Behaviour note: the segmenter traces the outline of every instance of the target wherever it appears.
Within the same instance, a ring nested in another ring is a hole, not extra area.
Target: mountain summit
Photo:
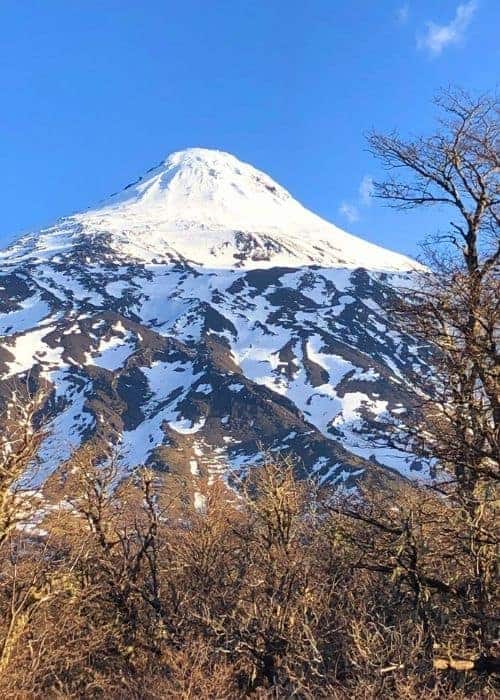
[[[112,248],[120,255],[147,262],[180,260],[217,269],[236,267],[249,269],[275,266],[328,265],[398,271],[414,270],[418,265],[409,259],[352,236],[307,210],[282,187],[262,172],[222,151],[193,148],[174,153],[140,179],[112,197],[99,208],[65,218],[54,227],[43,232],[36,247],[41,254],[45,245],[51,251],[58,249],[62,228],[67,235],[73,227],[78,236],[82,232],[95,238],[104,235]]]
[[[402,421],[426,372],[426,355],[390,313],[398,298],[397,286],[410,283],[416,263],[349,235],[305,209],[268,176],[222,152],[193,148],[173,155],[98,208],[60,219],[51,227],[24,237],[0,254],[0,408],[9,409],[14,385],[43,389],[45,397],[44,413],[49,431],[41,451],[36,481],[42,488],[58,475],[59,465],[89,439],[116,448],[124,473],[144,463],[162,472],[180,472],[192,490],[193,503],[203,503],[204,490],[218,475],[228,480],[259,460],[263,449],[293,454],[305,473],[315,474],[320,481],[354,485],[359,478],[390,479],[422,473],[422,465],[394,445],[384,448],[384,425]]]

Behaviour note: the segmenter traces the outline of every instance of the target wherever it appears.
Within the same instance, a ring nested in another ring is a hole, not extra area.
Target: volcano
[[[393,316],[401,287],[407,287],[421,268],[415,261],[354,237],[306,209],[268,175],[224,152],[196,148],[177,152],[98,207],[62,218],[50,227],[24,236],[0,254],[0,399],[6,409],[17,384],[29,382],[45,392],[44,417],[48,431],[40,454],[41,465],[33,479],[40,488],[75,449],[89,441],[100,441],[115,448],[124,475],[144,463],[161,472],[179,472],[189,479],[196,496],[199,482],[241,474],[267,452],[293,455],[304,475],[314,474],[321,482],[354,486],[359,479],[384,480],[426,476],[424,464],[385,440],[387,423],[404,422],[428,370],[428,356]]]

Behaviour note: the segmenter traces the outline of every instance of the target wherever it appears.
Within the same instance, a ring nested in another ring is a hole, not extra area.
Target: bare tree
[[[476,98],[460,90],[449,90],[441,93],[435,101],[441,113],[439,130],[429,136],[406,140],[397,133],[383,134],[373,132],[368,136],[369,149],[392,175],[388,179],[375,183],[375,195],[397,209],[410,209],[421,206],[444,205],[450,207],[454,213],[449,232],[438,235],[434,240],[451,243],[459,252],[470,274],[484,274],[498,262],[500,253],[498,230],[500,223],[500,140],[499,105],[496,97],[484,96]]]
[[[492,609],[496,589],[495,553],[499,542],[495,506],[498,501],[500,429],[500,368],[498,347],[500,290],[499,279],[500,243],[500,128],[498,99],[493,96],[473,97],[461,91],[447,90],[435,100],[441,114],[438,129],[429,136],[406,140],[397,133],[386,134],[372,133],[368,138],[369,148],[389,173],[388,179],[375,183],[375,195],[399,210],[425,206],[443,206],[452,213],[448,231],[436,233],[424,246],[430,269],[417,280],[410,294],[405,296],[399,314],[407,329],[433,349],[432,371],[434,382],[433,394],[424,402],[414,428],[407,437],[409,447],[434,460],[446,480],[440,491],[456,506],[463,525],[457,535],[470,559],[472,575],[463,585],[467,590],[468,611],[477,635],[477,644],[484,661],[492,653],[495,635],[495,620]]]

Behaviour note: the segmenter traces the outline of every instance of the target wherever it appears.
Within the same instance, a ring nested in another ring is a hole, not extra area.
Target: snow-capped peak
[[[161,165],[150,171],[141,179],[110,199],[103,209],[117,213],[126,211],[139,217],[154,217],[162,226],[195,225],[204,228],[230,229],[266,233],[276,229],[281,230],[292,223],[289,219],[291,214],[304,213],[303,208],[295,202],[289,193],[264,173],[222,151],[197,148],[191,148],[171,154]]]
[[[129,257],[149,262],[156,260],[186,260],[192,263],[214,268],[287,266],[318,265],[325,267],[364,267],[370,269],[403,271],[417,268],[413,260],[371,244],[345,232],[306,209],[283,188],[264,173],[225,152],[199,148],[193,148],[173,153],[158,166],[95,209],[63,219],[58,225],[41,234],[41,239],[47,239],[75,224],[80,234],[106,235],[112,248],[121,257]],[[54,251],[54,244],[51,239],[46,245]]]
[[[133,184],[111,199],[109,205],[114,206],[117,202],[150,208],[162,207],[167,218],[171,219],[180,213],[184,218],[186,206],[192,212],[194,218],[205,221],[205,217],[218,218],[217,223],[226,223],[220,220],[224,215],[240,219],[239,223],[248,226],[250,221],[255,217],[255,212],[245,211],[250,201],[256,200],[265,205],[268,210],[274,206],[282,207],[284,203],[291,201],[291,195],[267,175],[227,153],[221,151],[198,148],[192,148],[173,153],[157,167],[151,170],[137,182]],[[241,216],[247,217],[241,222]]]

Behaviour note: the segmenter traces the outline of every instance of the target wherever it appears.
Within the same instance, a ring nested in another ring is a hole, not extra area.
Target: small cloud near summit
[[[360,220],[361,216],[361,208],[365,208],[370,206],[374,191],[374,187],[373,178],[369,175],[365,175],[362,179],[358,189],[358,196],[355,203],[344,201],[341,204],[339,208],[339,213],[349,221],[350,224]]]
[[[447,46],[460,44],[464,38],[466,30],[470,23],[477,8],[477,3],[473,0],[458,5],[453,19],[447,24],[440,25],[432,21],[427,22],[427,28],[425,34],[417,38],[417,45],[419,49],[428,51],[433,56],[439,56]]]

